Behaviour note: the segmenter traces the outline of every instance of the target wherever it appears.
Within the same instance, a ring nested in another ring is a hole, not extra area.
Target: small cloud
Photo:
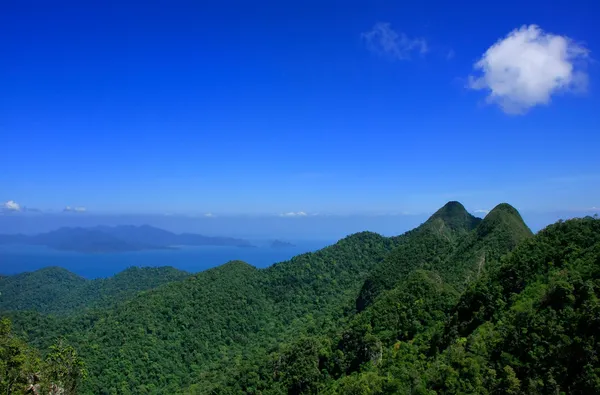
[[[414,215],[414,213],[407,211],[403,211],[399,213],[397,213],[397,215],[404,216]]]
[[[454,50],[450,49],[447,53],[446,58],[448,60],[450,60],[454,58],[455,56],[456,55]]]
[[[204,217],[211,218],[217,217],[215,215],[209,212],[210,213],[206,213],[205,212]]]
[[[364,33],[361,36],[366,43],[367,48],[371,51],[380,55],[389,57],[395,60],[405,60],[410,59],[412,51],[422,54],[428,53],[428,46],[426,40],[422,38],[410,38],[403,33],[398,33],[392,29],[390,23],[377,22],[371,31]]]
[[[491,210],[483,209],[478,209],[473,211],[475,212],[473,213],[483,214],[487,215],[490,211]]]
[[[21,211],[21,207],[19,204],[12,200],[10,200],[2,204],[1,208],[7,211]]]
[[[480,75],[469,77],[468,88],[488,91],[487,101],[499,105],[504,112],[510,114],[523,114],[534,106],[550,104],[552,95],[562,92],[582,91],[586,89],[587,75],[581,68],[586,64],[589,51],[568,37],[547,33],[534,24],[516,29],[490,47],[474,66]]]
[[[298,212],[289,212],[280,214],[281,217],[303,217],[307,216],[307,213],[300,211]]]
[[[88,210],[84,207],[75,207],[67,206],[62,210],[65,212],[73,212],[82,213],[87,211]]]

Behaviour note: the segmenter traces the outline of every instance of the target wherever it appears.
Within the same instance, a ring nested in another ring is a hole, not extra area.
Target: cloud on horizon
[[[397,32],[391,28],[391,24],[386,22],[377,22],[369,32],[362,33],[361,37],[365,42],[367,47],[370,51],[382,56],[390,57],[395,60],[407,60],[411,58],[411,53],[416,52],[422,55],[428,52],[428,46],[426,40],[422,38],[409,38],[406,34]]]
[[[497,104],[506,114],[523,114],[535,106],[549,104],[552,96],[560,93],[585,91],[587,84],[587,75],[583,69],[587,61],[589,52],[584,46],[578,44],[568,37],[546,33],[536,25],[528,25],[514,30],[491,46],[474,65],[477,75],[469,75],[468,89],[488,91],[487,102]]]
[[[1,208],[7,211],[21,211],[21,207],[19,204],[12,200],[8,200],[8,201],[2,204]]]
[[[73,212],[82,213],[87,211],[88,210],[84,207],[75,207],[67,206],[62,210],[65,212]]]
[[[281,217],[303,217],[307,216],[307,213],[300,211],[298,212],[289,212],[280,214]]]

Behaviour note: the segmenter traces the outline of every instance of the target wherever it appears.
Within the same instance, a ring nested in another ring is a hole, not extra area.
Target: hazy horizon
[[[399,235],[423,223],[434,211],[416,214],[359,214],[337,215],[290,215],[286,216],[268,215],[213,215],[209,217],[203,216],[135,214],[50,213],[15,213],[0,215],[0,233],[17,233],[32,234],[50,231],[63,227],[90,227],[100,225],[114,226],[119,225],[150,225],[178,233],[188,232],[204,234],[210,236],[225,236],[251,239],[329,240],[334,241],[356,232],[371,231],[387,236]],[[520,212],[527,225],[535,232],[558,220],[597,214],[600,210],[592,208],[588,210],[546,212],[522,210]],[[481,210],[469,210],[474,215],[483,218],[486,213]]]

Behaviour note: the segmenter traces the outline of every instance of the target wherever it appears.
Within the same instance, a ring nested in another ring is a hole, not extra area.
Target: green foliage
[[[87,363],[90,377],[82,389],[82,393],[122,392],[125,388],[132,393],[173,392],[192,383],[207,373],[217,364],[217,370],[223,371],[223,366],[238,364],[248,356],[255,358],[263,350],[272,349],[282,342],[321,331],[343,319],[346,308],[352,303],[370,267],[382,259],[392,248],[394,242],[375,233],[364,232],[347,237],[336,244],[315,253],[301,255],[288,262],[279,263],[265,270],[258,270],[243,262],[233,262],[142,293],[107,310],[90,311],[86,314],[59,319],[27,313],[12,314],[20,330],[35,344],[43,348],[63,335],[73,342]]]
[[[40,362],[35,352],[28,347],[25,343],[13,335],[10,321],[5,318],[0,321],[0,393],[4,394],[23,393],[29,382],[29,374],[36,371]]]
[[[455,232],[459,234],[473,230],[482,220],[468,213],[462,204],[456,201],[451,201],[447,203],[430,217],[427,222],[432,224],[438,222],[437,226],[441,228],[444,227],[450,229],[450,233]]]
[[[600,332],[600,305],[597,298],[600,293],[600,221],[590,218],[558,223],[542,231],[534,239],[523,242],[505,261],[502,266],[473,286],[463,295],[446,327],[442,347],[444,351],[436,358],[437,368],[431,371],[431,386],[445,392],[456,392],[458,388],[484,386],[487,390],[508,393],[598,393],[600,389],[600,372],[598,358],[600,347],[594,335]],[[439,376],[440,372],[463,372],[465,360],[475,370],[471,376],[455,373],[462,383],[450,381],[444,376]],[[462,357],[456,359],[456,353],[463,353]]]
[[[560,223],[548,228],[531,240],[523,231],[521,245],[484,275],[461,296],[435,272],[416,270],[390,290],[381,294],[374,303],[353,317],[326,341],[321,338],[320,343],[330,346],[318,353],[301,342],[291,347],[283,345],[269,356],[270,360],[285,360],[289,348],[301,361],[312,361],[294,368],[306,378],[300,390],[291,380],[275,382],[269,379],[277,370],[262,358],[251,361],[259,368],[245,367],[237,376],[243,378],[257,373],[250,389],[242,380],[232,381],[224,380],[220,386],[234,393],[313,393],[317,391],[329,394],[340,393],[377,394],[398,393],[429,394],[438,393],[459,394],[530,393],[548,394],[565,393],[584,394],[600,392],[600,347],[594,338],[600,331],[600,264],[600,221],[588,218]],[[494,246],[503,237],[500,231],[488,245]],[[505,222],[500,220],[498,229],[503,230]],[[309,359],[302,353],[311,350]]]
[[[218,370],[223,371],[223,366],[236,365],[249,356],[253,358],[287,340],[317,332],[343,319],[345,308],[353,302],[368,270],[392,249],[393,241],[374,233],[364,232],[347,237],[335,245],[316,252],[295,257],[292,261],[279,263],[266,270],[258,270],[242,262],[234,262],[140,294],[107,310],[92,311],[80,316],[59,319],[23,313],[13,315],[23,333],[37,345],[44,348],[59,335],[64,335],[73,342],[87,363],[90,377],[82,389],[82,393],[122,392],[125,388],[132,393],[173,392],[196,381],[217,364]],[[39,323],[44,330],[32,328],[34,322]]]
[[[326,361],[329,355],[329,347],[316,338],[306,337],[295,342],[289,346],[285,346],[279,353],[279,358],[273,363],[274,381],[282,383],[284,388],[293,393],[318,393],[323,369]]]
[[[392,288],[410,273],[417,269],[433,270],[439,272],[444,280],[461,290],[468,284],[478,278],[499,261],[500,257],[515,248],[518,243],[532,235],[519,214],[513,207],[507,204],[500,204],[489,213],[483,221],[470,215],[459,202],[450,202],[438,211],[421,226],[397,238],[398,246],[379,264],[374,268],[362,287],[356,306],[359,311],[370,305],[384,291]]]
[[[62,305],[61,301],[65,294],[81,288],[85,285],[86,281],[85,279],[65,269],[57,267],[47,267],[34,272],[28,272],[16,275],[0,278],[0,311],[36,310],[42,312],[48,312],[53,310],[55,306]]]
[[[78,393],[78,386],[86,377],[85,365],[78,356],[74,348],[62,341],[50,347],[50,351],[43,362],[38,351],[32,348],[13,333],[11,321],[4,317],[0,322],[0,393],[5,394],[44,393],[69,395]]]
[[[87,280],[62,268],[56,267],[48,267],[36,271],[0,278],[0,312],[32,310],[44,313],[51,313],[64,314],[78,312],[82,309],[91,308],[107,307],[117,302],[125,300],[144,290],[150,289],[169,282],[181,280],[190,274],[171,267],[151,267],[143,268],[131,267],[111,277],[92,280]]]
[[[412,340],[417,334],[424,332],[446,318],[447,314],[455,304],[459,295],[451,286],[445,283],[437,273],[428,271],[416,270],[408,276],[406,280],[402,281],[393,289],[381,295],[372,307],[363,313],[369,318],[374,333],[380,338],[389,343]]]
[[[339,315],[341,307],[345,307],[356,298],[358,290],[373,267],[382,260],[391,251],[395,244],[393,240],[371,232],[361,232],[349,236],[331,246],[314,253],[303,254],[293,258],[289,262],[279,263],[265,269],[262,279],[266,292],[281,308],[281,313],[291,320],[309,314],[316,314],[330,316],[332,314]]]
[[[489,270],[498,266],[502,257],[515,248],[522,241],[532,237],[532,232],[523,221],[518,211],[508,204],[504,203],[497,206],[479,223],[475,229],[460,239],[452,253],[440,264],[434,265],[434,270],[438,271],[443,278],[462,292],[470,284],[480,278]]]
[[[446,233],[435,230],[429,227],[429,222],[415,230],[403,235],[399,241],[399,246],[392,251],[382,262],[375,266],[364,283],[357,299],[356,308],[360,312],[374,302],[381,293],[394,287],[395,284],[416,269],[430,269],[434,266],[437,266],[449,256],[455,246],[455,240]]]
[[[47,380],[51,383],[52,388],[58,392],[59,388],[63,393],[68,395],[73,394],[77,394],[80,386],[87,376],[87,371],[83,362],[79,357],[75,349],[71,346],[65,343],[64,339],[59,339],[58,344],[50,346],[50,351],[46,357],[45,362],[47,366],[45,370]]]
[[[452,201],[420,227],[399,237],[387,238],[368,232],[352,235],[316,253],[304,254],[261,271],[239,260],[126,298],[108,308],[60,317],[31,312],[10,313],[18,335],[43,350],[62,336],[74,347],[59,344],[43,360],[60,362],[61,369],[46,374],[52,381],[85,394],[395,394],[515,394],[600,393],[600,345],[595,341],[600,330],[600,220],[589,218],[559,222],[533,236],[513,207],[501,203],[482,221],[470,217],[461,205]],[[0,348],[7,360],[22,361],[23,352],[8,353]],[[71,385],[86,377],[78,358],[86,362],[88,377],[78,388]],[[66,371],[71,381],[61,378]],[[30,349],[19,340],[21,349]],[[38,356],[31,363],[42,363]]]
[[[363,395],[371,395],[384,394],[385,379],[373,372],[368,372],[361,374],[354,373],[353,375],[345,376],[339,380],[324,392],[325,394],[329,393],[334,394]]]

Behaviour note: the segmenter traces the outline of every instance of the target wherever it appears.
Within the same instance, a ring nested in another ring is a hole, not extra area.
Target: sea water
[[[284,261],[303,253],[315,251],[333,243],[329,241],[302,241],[293,246],[281,248],[273,248],[267,245],[250,248],[207,246],[186,246],[168,250],[151,250],[131,252],[111,253],[87,253],[60,251],[53,250],[46,247],[23,245],[0,245],[0,275],[9,275],[28,271],[32,271],[49,266],[59,266],[86,278],[94,278],[111,276],[131,266],[144,267],[172,266],[179,269],[194,273],[218,266],[232,260],[241,260],[259,268],[264,268],[278,262]]]

